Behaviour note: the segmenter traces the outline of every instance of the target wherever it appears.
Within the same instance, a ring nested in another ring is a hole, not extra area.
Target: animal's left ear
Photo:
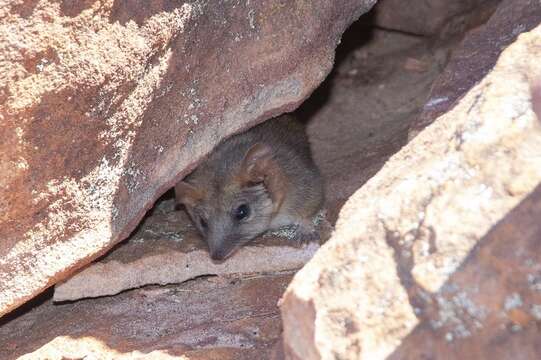
[[[174,186],[175,192],[176,205],[182,204],[193,207],[196,206],[199,201],[204,197],[204,193],[200,189],[195,186],[184,181],[180,181]]]
[[[244,184],[264,183],[272,198],[275,211],[279,209],[284,199],[286,191],[286,178],[281,167],[274,158],[272,149],[268,144],[257,143],[248,150],[243,160],[241,168],[241,182]]]

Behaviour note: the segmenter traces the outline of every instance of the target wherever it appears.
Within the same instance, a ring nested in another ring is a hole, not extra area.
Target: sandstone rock
[[[539,108],[539,88],[541,84],[541,26],[520,36],[517,41],[504,51],[493,70],[464,96],[451,111],[440,117],[387,162],[383,168],[348,200],[341,212],[333,236],[295,277],[283,298],[281,307],[284,330],[284,350],[288,359],[383,359],[392,354],[415,328],[427,339],[409,344],[409,348],[420,346],[414,353],[445,358],[452,357],[454,344],[443,353],[431,351],[431,339],[446,337],[448,331],[456,341],[459,334],[485,335],[484,344],[499,342],[499,334],[497,330],[482,332],[479,328],[487,329],[508,321],[523,328],[533,326],[538,296],[518,285],[503,288],[478,282],[491,276],[467,277],[459,285],[469,285],[452,291],[451,297],[458,296],[454,309],[471,318],[463,326],[467,332],[461,332],[460,323],[442,321],[441,330],[427,331],[420,328],[445,316],[445,300],[439,305],[443,312],[424,312],[424,305],[444,292],[451,276],[460,277],[460,266],[478,243],[492,229],[496,232],[522,229],[524,236],[513,236],[515,252],[528,255],[538,244],[539,225],[530,219],[499,229],[493,227],[533,192],[541,181],[541,128]],[[493,249],[490,264],[513,264],[530,258],[527,269],[515,272],[493,271],[493,282],[507,282],[502,277],[509,276],[509,282],[526,281],[521,276],[529,271],[533,285],[541,265],[535,256],[519,255],[505,263],[506,251]],[[494,303],[487,309],[500,312],[483,317],[481,298],[487,302],[508,299],[509,306]],[[540,356],[539,343],[523,340],[524,353]],[[539,196],[531,195],[524,206],[538,216]],[[488,294],[464,297],[460,294],[477,288],[488,290]],[[397,358],[409,358],[407,352],[398,352]],[[505,291],[519,291],[520,303],[514,294]],[[496,353],[483,353],[483,357],[493,357]],[[479,353],[467,354],[476,359]]]
[[[53,358],[63,356],[69,358],[80,358],[92,351],[92,356],[105,358],[112,357],[157,358],[165,354],[179,358],[224,360],[229,358],[238,359],[268,359],[269,347],[280,334],[281,322],[274,306],[290,277],[277,290],[275,273],[245,275],[258,280],[248,295],[240,285],[230,284],[239,281],[237,276],[229,277],[230,283],[213,277],[195,279],[183,284],[161,288],[147,286],[142,290],[126,291],[113,297],[85,299],[74,304],[29,303],[0,320],[0,359],[10,359],[19,356]],[[350,195],[382,166],[387,158],[404,144],[407,138],[407,125],[412,113],[422,106],[438,69],[428,52],[427,39],[378,30],[374,32],[371,42],[357,50],[359,34],[366,33],[355,24],[343,37],[337,53],[338,64],[331,75],[315,96],[301,106],[301,113],[308,107],[316,105],[320,110],[310,118],[309,131],[314,152],[327,182],[328,197],[332,206],[328,211],[334,215]],[[179,246],[180,235],[190,230],[163,216],[154,216],[172,211],[173,205],[161,200],[128,243],[136,240],[137,246],[127,246],[122,242],[112,250],[124,260],[136,259],[153,244],[169,245],[170,250]],[[252,338],[242,327],[257,319],[259,329],[265,329],[264,341],[244,347],[217,348],[224,338]],[[186,340],[187,333],[211,343],[198,350],[188,349],[172,340],[176,335]],[[424,73],[416,71],[396,71],[412,56],[430,64],[430,68]],[[249,318],[237,323],[239,327],[224,328],[224,318],[232,319],[230,310],[240,310]],[[206,281],[215,291],[199,293],[191,286]],[[283,360],[280,344],[274,342],[272,360]],[[159,306],[147,313],[151,303],[169,304],[172,297],[176,307]],[[273,305],[253,312],[254,319],[248,316],[253,306],[262,303]],[[192,311],[194,302],[199,302],[198,309],[206,309],[176,316],[172,311]],[[51,334],[41,322],[48,323],[58,331]],[[209,336],[198,336],[215,330],[216,342]],[[147,297],[148,302],[133,302],[133,298]],[[199,321],[199,315],[209,312],[205,321]],[[322,92],[330,94],[328,100],[320,96]],[[22,310],[32,307],[32,311],[26,315]],[[86,330],[80,328],[86,323],[90,323]],[[98,323],[98,331],[90,331]],[[233,306],[232,297],[237,305]]]
[[[410,125],[410,139],[417,135],[421,130],[455,105],[457,101],[487,74],[493,67],[503,49],[513,42],[519,34],[531,30],[541,22],[541,5],[535,0],[503,0],[487,23],[472,31],[453,52],[448,64],[444,71],[434,83],[430,96],[418,118]]]
[[[538,223],[541,216],[541,185],[536,190],[509,213],[481,239],[476,247],[461,266],[435,294],[429,294],[420,290],[417,294],[419,319],[420,323],[402,342],[389,359],[449,358],[454,359],[482,358],[499,359],[538,359],[541,355],[541,339],[538,332],[541,321],[541,228]]]
[[[0,316],[99,256],[129,234],[156,198],[190,170],[220,139],[279,113],[294,109],[322,81],[332,66],[334,49],[344,29],[376,0],[353,0],[305,2],[172,2],[155,0],[135,3],[131,1],[4,1],[0,4],[0,163]]]
[[[387,29],[413,34],[429,36],[446,37],[454,35],[463,34],[465,30],[477,24],[482,24],[501,0],[473,0],[451,1],[442,0],[420,1],[409,1],[406,7],[400,0],[380,0],[374,10],[374,20],[377,25]]]
[[[337,51],[338,63],[327,80],[299,109],[299,117],[309,119],[308,131],[315,160],[325,178],[329,218],[336,219],[338,211],[346,201],[362,184],[375,175],[389,157],[398,151],[407,141],[407,130],[412,118],[418,113],[430,91],[431,84],[441,71],[436,57],[431,52],[428,39],[376,29],[370,32],[370,41],[359,44],[359,35],[367,31],[362,17],[344,36]],[[404,69],[413,56],[427,66],[421,71]]]
[[[181,212],[158,213],[145,220],[140,229],[124,243],[114,249],[98,262],[90,265],[72,277],[55,285],[54,301],[76,300],[82,298],[117,294],[125,290],[152,284],[164,284],[180,283],[193,278],[212,275],[227,276],[245,274],[287,272],[300,269],[313,255],[320,245],[314,242],[298,247],[291,247],[291,240],[286,237],[279,237],[270,233],[242,248],[224,262],[214,263],[210,258],[205,244],[200,238],[185,213]],[[322,235],[330,230],[321,221],[320,226]]]
[[[62,360],[67,359],[153,359],[204,360],[241,360],[268,359],[274,345],[278,341],[281,332],[279,311],[276,304],[292,276],[283,274],[272,276],[222,279],[218,277],[202,278],[184,284],[145,288],[124,292],[118,295],[55,305],[49,300],[43,303],[0,327],[0,356],[1,360],[26,359]]]

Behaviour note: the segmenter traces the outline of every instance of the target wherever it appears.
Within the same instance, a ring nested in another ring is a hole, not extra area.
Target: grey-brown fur
[[[245,132],[234,136],[222,142],[200,166],[182,182],[175,187],[178,201],[185,204],[187,210],[199,230],[207,240],[212,259],[224,259],[240,246],[266,231],[289,225],[299,225],[299,237],[312,231],[311,219],[320,210],[323,200],[323,184],[320,174],[311,157],[309,143],[303,126],[290,116],[286,115],[268,121]],[[236,214],[246,213],[238,210],[241,204],[248,204],[250,215],[240,221],[236,220]],[[203,226],[201,219],[205,220],[207,228]]]

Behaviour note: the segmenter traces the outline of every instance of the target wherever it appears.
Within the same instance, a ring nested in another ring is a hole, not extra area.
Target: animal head
[[[211,258],[215,260],[223,260],[233,253],[236,249],[268,230],[270,224],[282,202],[285,191],[284,180],[280,167],[273,158],[272,150],[269,146],[261,144],[255,144],[247,151],[241,163],[231,167],[234,169],[225,178],[217,179],[218,174],[213,174],[208,172],[192,177],[187,181],[181,181],[175,187],[175,191],[177,202],[185,205],[187,211],[200,233],[207,241]]]

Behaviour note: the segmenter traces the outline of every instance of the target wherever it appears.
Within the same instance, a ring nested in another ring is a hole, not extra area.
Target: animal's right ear
[[[175,197],[177,205],[182,204],[193,207],[201,200],[202,200],[204,195],[202,191],[193,185],[183,181],[181,181],[175,185],[174,190],[175,188]]]
[[[273,154],[272,149],[267,145],[257,143],[248,150],[243,160],[241,170],[242,182],[251,182],[255,183],[264,181],[267,176],[270,175],[271,169],[274,165],[272,160]]]
[[[267,188],[272,198],[273,202],[274,211],[278,211],[284,200],[287,187],[287,183],[286,178],[281,167],[274,158],[274,153],[269,145],[258,143],[250,148],[244,158],[241,169],[241,181],[245,183],[254,183],[263,182]]]

